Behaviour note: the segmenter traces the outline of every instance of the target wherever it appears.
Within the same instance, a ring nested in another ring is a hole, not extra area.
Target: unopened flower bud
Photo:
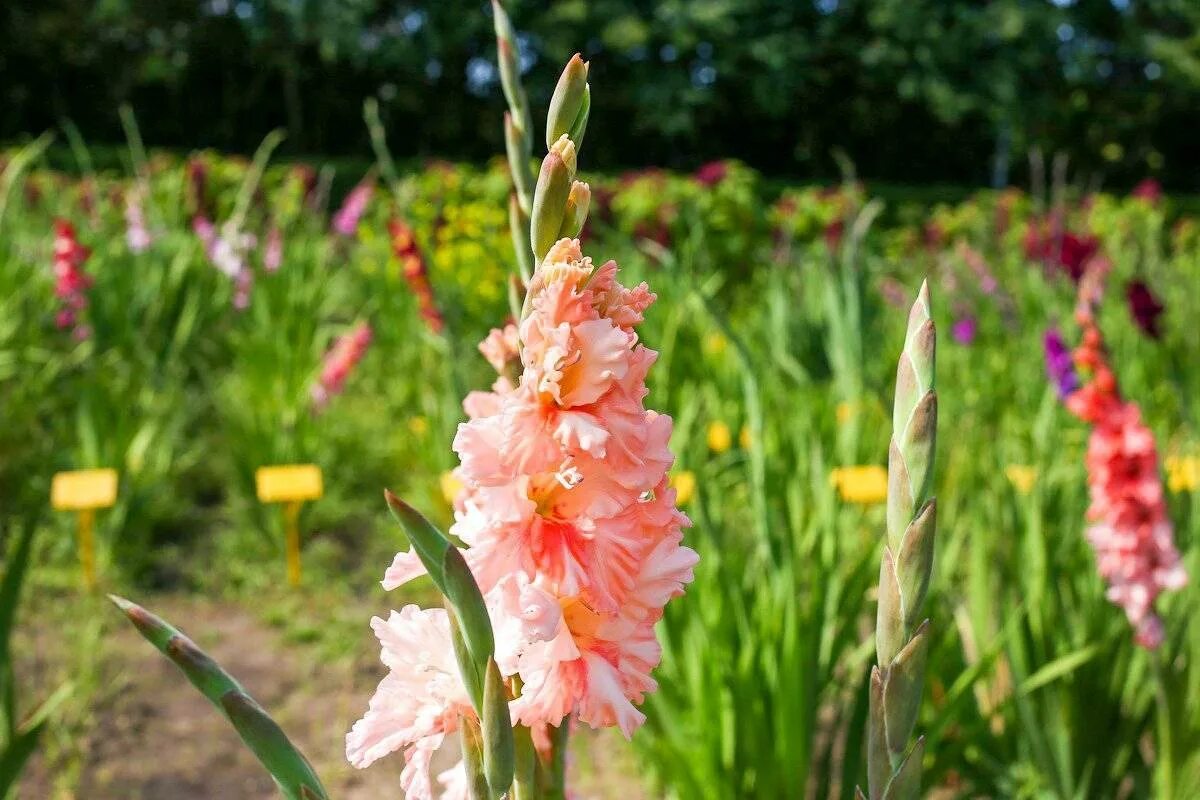
[[[559,238],[576,238],[581,232],[588,213],[591,194],[589,184],[579,181],[573,181],[566,204],[562,226],[559,233]]]
[[[536,261],[540,261],[559,237],[571,185],[571,171],[558,152],[552,150],[544,159],[535,190],[531,219],[530,238],[531,248]],[[564,141],[572,161],[574,160],[573,145],[564,137],[560,141]]]
[[[550,101],[547,118],[546,141],[548,149],[560,137],[570,133],[584,108],[585,99],[588,94],[588,63],[583,61],[579,54],[575,54],[568,63],[561,75]]]

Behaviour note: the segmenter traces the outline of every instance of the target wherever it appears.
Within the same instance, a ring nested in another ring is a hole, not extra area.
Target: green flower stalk
[[[508,106],[504,119],[506,153],[514,188],[510,205],[510,226],[520,274],[523,281],[527,283],[532,273],[533,265],[524,242],[529,228],[529,219],[533,202],[533,177],[530,165],[533,146],[532,118],[527,96],[520,82],[519,51],[513,27],[499,0],[492,0],[493,20],[497,43],[497,57],[502,87]]]
[[[578,236],[586,219],[591,191],[586,183],[575,180],[577,158],[590,114],[590,87],[587,81],[588,65],[578,53],[572,57],[561,74],[548,108],[545,139],[548,151],[535,182],[530,167],[533,145],[532,122],[528,99],[520,82],[519,55],[514,29],[500,1],[493,0],[493,15],[502,88],[509,107],[504,120],[506,149],[514,190],[509,206],[510,230],[522,281],[527,285],[537,266],[557,239]]]
[[[909,315],[905,344],[898,365],[889,460],[887,539],[881,565],[876,633],[877,665],[871,671],[867,744],[869,800],[916,800],[920,794],[920,772],[924,749],[923,736],[909,747],[920,705],[923,677],[930,637],[928,620],[918,621],[932,572],[937,501],[930,496],[936,439],[937,401],[935,387],[935,329],[931,317],[928,287],[924,282]]]

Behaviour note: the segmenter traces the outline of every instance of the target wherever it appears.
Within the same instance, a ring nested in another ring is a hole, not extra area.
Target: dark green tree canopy
[[[563,62],[577,50],[593,61],[593,81],[606,87],[592,113],[607,129],[590,154],[591,166],[612,168],[656,164],[687,168],[718,157],[738,157],[774,173],[823,178],[836,174],[834,152],[846,153],[867,177],[908,181],[987,182],[1001,159],[1019,179],[1029,149],[1068,153],[1080,174],[1122,185],[1153,174],[1175,189],[1196,189],[1200,168],[1188,152],[1200,123],[1200,5],[1190,0],[563,0],[552,3],[510,0],[531,97],[544,103]],[[285,126],[291,153],[366,154],[360,108],[365,96],[379,98],[393,147],[399,155],[484,158],[500,151],[502,107],[488,2],[348,0],[8,0],[0,12],[0,138],[12,139],[72,119],[90,141],[119,142],[118,105],[133,105],[148,143],[249,151],[271,127]]]

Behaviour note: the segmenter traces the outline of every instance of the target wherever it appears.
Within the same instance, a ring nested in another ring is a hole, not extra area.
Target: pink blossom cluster
[[[142,203],[142,193],[138,190],[128,192],[125,198],[125,218],[127,229],[126,233],[127,243],[131,252],[136,254],[146,251],[152,242],[153,238],[146,225]]]
[[[332,229],[338,234],[345,237],[352,237],[356,234],[359,222],[366,209],[374,190],[374,185],[372,179],[368,178],[362,181],[351,190],[332,219]]]
[[[214,267],[234,281],[235,291],[233,302],[235,308],[242,310],[249,306],[254,275],[247,258],[248,253],[256,244],[256,237],[252,234],[239,231],[232,222],[227,222],[218,230],[210,220],[203,216],[198,216],[193,219],[193,229],[203,246],[207,257]]]
[[[1091,501],[1087,516],[1094,523],[1085,534],[1096,555],[1098,571],[1108,584],[1107,598],[1122,607],[1135,630],[1135,641],[1150,650],[1161,645],[1164,635],[1163,624],[1154,607],[1161,592],[1182,588],[1188,581],[1174,542],[1172,526],[1167,514],[1154,436],[1142,419],[1138,405],[1121,398],[1090,303],[1083,303],[1076,315],[1085,333],[1074,355],[1077,364],[1090,373],[1090,381],[1067,396],[1067,407],[1077,416],[1092,425],[1086,460]]]
[[[55,294],[63,304],[56,316],[56,326],[61,329],[71,328],[76,338],[81,340],[90,337],[91,328],[80,321],[80,316],[88,305],[87,290],[93,285],[93,278],[83,270],[83,266],[91,254],[91,250],[79,242],[74,227],[66,220],[56,220],[54,224],[53,265],[55,280]]]
[[[529,726],[539,747],[549,742],[549,729],[575,718],[594,727],[616,726],[628,737],[645,721],[637,706],[657,686],[651,675],[662,655],[653,629],[667,603],[691,582],[697,554],[681,544],[689,519],[676,508],[675,492],[669,485],[671,418],[644,407],[646,374],[658,355],[640,343],[635,329],[655,297],[644,283],[629,289],[617,282],[617,265],[611,261],[597,268],[581,252],[578,239],[562,239],[551,250],[531,281],[522,321],[512,329],[494,330],[480,348],[498,370],[504,369],[518,344],[521,373],[516,383],[502,374],[489,392],[472,392],[463,403],[470,420],[460,425],[453,446],[461,461],[455,473],[463,487],[455,502],[453,534],[466,544],[463,554],[483,592],[495,633],[497,667],[520,688],[509,704],[514,724]],[[347,756],[359,768],[390,752],[403,749],[406,761],[402,779],[408,798],[431,798],[430,756],[463,714],[473,714],[455,668],[444,611],[409,608],[373,622],[390,673],[381,684],[366,715],[347,736]],[[393,589],[424,572],[413,551],[398,554],[385,576],[383,587]],[[460,767],[440,777],[450,796],[463,779]]]
[[[283,261],[283,237],[281,229],[273,224],[268,231],[262,255],[263,266],[266,272],[271,273],[277,272]]]
[[[341,392],[347,379],[354,368],[362,358],[372,339],[372,331],[370,325],[364,322],[359,324],[351,331],[339,337],[325,358],[319,378],[311,390],[311,399],[315,410],[321,410],[326,406],[331,398]]]

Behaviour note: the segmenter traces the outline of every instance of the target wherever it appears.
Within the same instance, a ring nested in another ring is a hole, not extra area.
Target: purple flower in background
[[[969,345],[973,343],[977,333],[977,320],[972,316],[964,316],[953,323],[951,329],[953,339],[958,343],[964,345]]]
[[[1050,328],[1045,333],[1043,339],[1047,376],[1054,385],[1060,399],[1064,399],[1075,391],[1079,386],[1072,355],[1057,328]]]
[[[353,237],[357,230],[360,219],[363,214],[372,195],[374,186],[372,179],[368,178],[362,181],[348,194],[339,210],[335,214],[332,221],[332,229],[341,236]]]
[[[1141,280],[1136,280],[1129,283],[1126,288],[1126,294],[1131,314],[1139,328],[1146,334],[1152,338],[1159,339],[1161,335],[1159,319],[1164,310],[1164,306],[1154,295],[1147,284]]]

